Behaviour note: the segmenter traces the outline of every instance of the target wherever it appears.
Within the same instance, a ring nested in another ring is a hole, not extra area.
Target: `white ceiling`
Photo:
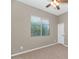
[[[31,6],[42,10],[50,13],[56,15],[60,15],[68,11],[68,4],[60,4],[60,10],[57,10],[55,7],[51,6],[48,8],[44,7],[50,3],[50,0],[17,0],[23,3]]]

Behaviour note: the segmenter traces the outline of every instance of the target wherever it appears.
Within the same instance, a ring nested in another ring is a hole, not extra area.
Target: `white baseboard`
[[[64,44],[62,44],[63,46],[68,47],[68,45]]]
[[[51,44],[40,47],[28,50],[17,53],[11,55],[12,57],[15,56],[26,53],[34,51],[40,49],[48,47],[59,43],[53,43],[55,44]]]
[[[57,44],[62,44],[63,46],[68,47],[68,45],[60,43]]]

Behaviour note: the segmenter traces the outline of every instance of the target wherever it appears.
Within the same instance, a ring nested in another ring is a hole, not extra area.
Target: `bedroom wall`
[[[14,0],[12,0],[12,5],[11,12],[12,14],[11,19],[12,17],[11,22],[11,48],[12,52],[11,50],[12,54],[13,54],[24,51],[35,48],[40,47],[42,46],[51,44],[56,43],[57,39],[57,22],[58,24],[57,20],[57,16],[50,14],[46,12],[40,10],[32,7],[24,4],[16,1]],[[44,19],[48,19],[50,23],[50,35],[49,36],[45,36],[41,37],[42,36],[35,37],[31,37],[31,17],[32,15],[37,16],[38,16]],[[20,49],[21,46],[23,46],[23,50]]]
[[[60,23],[64,23],[64,32],[65,33],[64,37],[65,35],[64,44],[68,45],[68,12],[67,12],[59,16],[58,17],[58,25]]]

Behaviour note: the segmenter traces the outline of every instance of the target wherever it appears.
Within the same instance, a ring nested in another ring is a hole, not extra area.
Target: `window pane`
[[[31,19],[31,30],[32,36],[40,36],[41,34],[41,21],[39,17],[32,16]]]
[[[42,36],[46,36],[49,35],[49,21],[45,20],[43,20],[42,23]]]

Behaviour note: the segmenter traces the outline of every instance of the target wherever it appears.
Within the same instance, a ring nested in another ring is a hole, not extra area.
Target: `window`
[[[32,16],[31,19],[31,35],[34,36],[40,36],[41,34],[41,21],[39,17]]]
[[[43,20],[39,17],[33,16],[31,18],[31,35],[34,36],[45,36],[49,35],[49,21],[47,20]]]
[[[42,36],[46,36],[49,35],[49,21],[47,20],[42,20]]]

